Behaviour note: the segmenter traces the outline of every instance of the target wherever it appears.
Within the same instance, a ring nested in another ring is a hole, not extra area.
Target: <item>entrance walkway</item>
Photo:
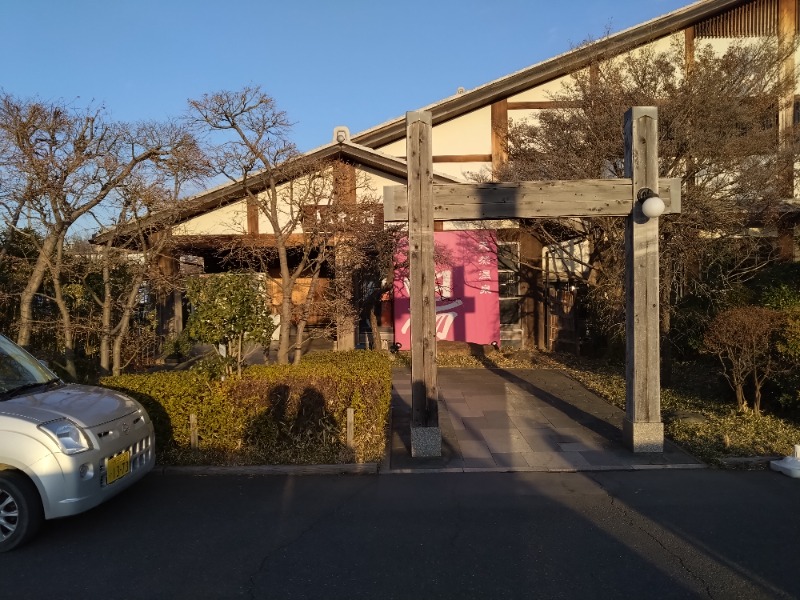
[[[412,458],[410,451],[411,382],[409,369],[395,369],[393,375],[391,452],[383,468],[391,472],[447,471],[583,471],[670,468],[703,468],[702,463],[667,440],[664,454],[635,454],[623,447],[621,430],[624,412],[595,395],[561,371],[538,369],[458,369],[444,368],[437,371],[440,394],[439,422],[442,433],[443,456],[438,458]]]

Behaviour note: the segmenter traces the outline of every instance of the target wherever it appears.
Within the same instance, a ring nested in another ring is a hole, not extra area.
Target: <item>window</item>
[[[498,272],[499,294],[500,320],[501,325],[518,325],[520,318],[519,301],[520,297],[519,290],[519,244],[515,242],[498,242]]]

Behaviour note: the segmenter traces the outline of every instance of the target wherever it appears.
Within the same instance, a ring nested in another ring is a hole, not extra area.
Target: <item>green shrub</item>
[[[241,379],[230,379],[225,386],[225,396],[245,412],[252,426],[244,435],[251,445],[257,440],[269,440],[280,453],[284,463],[296,447],[311,444],[309,438],[314,431],[313,445],[330,460],[366,462],[380,460],[384,452],[386,427],[391,395],[391,361],[381,352],[352,351],[313,353],[305,356],[299,365],[263,365],[251,367],[245,371]],[[354,408],[354,446],[352,450],[346,447],[346,408]]]
[[[774,378],[775,394],[778,403],[786,410],[795,414],[800,413],[800,263],[779,263],[757,276],[755,286],[759,292],[759,301],[762,306],[782,311],[785,316],[785,325],[776,345],[777,351],[784,362],[784,370]]]
[[[338,353],[317,353],[306,356],[299,365],[262,365],[250,367],[239,377],[232,377],[221,383],[216,383],[194,372],[174,372],[104,378],[102,385],[128,393],[143,404],[153,420],[156,431],[159,462],[175,464],[198,463],[225,464],[300,464],[379,461],[384,453],[387,420],[391,396],[391,364],[387,356],[379,352],[354,351]],[[197,414],[199,434],[199,450],[190,449],[189,414]],[[354,409],[354,446],[349,449],[346,444],[346,413],[349,406]]]
[[[225,453],[235,448],[237,442],[230,434],[237,421],[237,417],[224,400],[219,392],[218,385],[192,371],[177,371],[146,374],[127,375],[103,378],[100,384],[121,391],[135,398],[144,406],[154,423],[159,461],[165,463],[175,462],[176,457],[189,449],[191,433],[189,423],[189,414],[196,414],[199,425],[199,448],[210,453]]]

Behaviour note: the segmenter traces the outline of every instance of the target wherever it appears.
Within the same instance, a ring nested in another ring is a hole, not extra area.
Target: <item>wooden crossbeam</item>
[[[462,220],[610,216],[629,216],[633,208],[633,184],[631,178],[611,179],[550,181],[512,183],[474,184],[433,184],[434,220]],[[408,202],[406,186],[385,186],[384,191],[384,218],[386,222],[408,220]],[[681,196],[681,180],[677,178],[659,179],[659,193],[666,206],[665,214],[680,212]]]

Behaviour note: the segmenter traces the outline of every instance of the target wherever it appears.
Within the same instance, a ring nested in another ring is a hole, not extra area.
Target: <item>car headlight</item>
[[[67,419],[60,419],[39,425],[39,428],[51,435],[59,445],[63,453],[69,455],[73,455],[91,449],[92,446],[83,430],[73,422]]]

